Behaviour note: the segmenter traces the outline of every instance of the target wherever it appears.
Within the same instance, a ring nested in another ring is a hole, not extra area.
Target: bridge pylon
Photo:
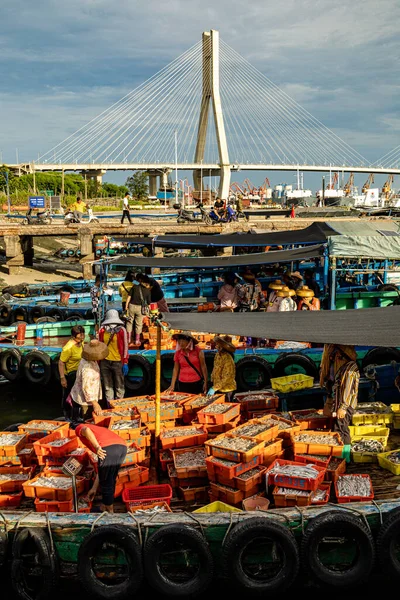
[[[209,32],[203,32],[202,39],[202,96],[197,136],[197,141],[194,162],[198,164],[202,163],[204,159],[207,135],[210,102],[212,102],[214,120],[219,156],[220,172],[219,195],[222,199],[227,199],[229,194],[231,172],[230,167],[229,156],[224,123],[222,106],[220,92],[220,72],[219,49],[219,32],[214,29]],[[202,171],[198,169],[193,172],[194,186],[196,190],[203,189],[202,180]]]

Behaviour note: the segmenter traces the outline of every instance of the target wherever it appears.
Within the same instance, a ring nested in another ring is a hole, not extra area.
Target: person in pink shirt
[[[237,308],[238,304],[237,287],[238,279],[235,273],[229,272],[224,274],[224,285],[220,289],[218,293],[218,298],[220,301],[220,311],[229,311],[233,312]]]
[[[174,358],[174,366],[170,388],[166,389],[166,393],[176,391],[196,394],[207,393],[208,389],[208,374],[203,351],[197,347],[198,342],[190,333],[185,331],[172,336],[177,342]]]

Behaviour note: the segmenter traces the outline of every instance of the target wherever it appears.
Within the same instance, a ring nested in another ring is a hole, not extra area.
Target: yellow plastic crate
[[[390,404],[390,406],[391,410],[395,413],[400,413],[400,404]]]
[[[314,383],[313,377],[307,375],[301,374],[295,374],[276,378],[271,378],[271,388],[281,392],[290,392],[313,387]]]
[[[354,436],[364,437],[381,436],[389,435],[389,429],[381,424],[372,424],[370,425],[350,425],[349,428],[350,435],[353,437]]]
[[[241,509],[232,506],[221,501],[215,501],[191,512],[196,513],[205,513],[226,512],[242,512]]]
[[[393,428],[396,429],[400,429],[400,414],[398,415],[394,414],[393,423]]]
[[[379,465],[383,468],[388,470],[395,475],[400,475],[400,464],[395,464],[388,460],[387,457],[394,452],[396,452],[400,451],[400,449],[396,450],[392,450],[388,452],[378,454],[377,457]]]
[[[352,421],[352,425],[370,424],[379,425],[377,424],[385,425],[393,423],[394,413],[390,411],[390,407],[380,402],[373,403],[377,408],[376,412],[367,413],[369,412],[362,413],[361,411],[364,407],[371,406],[371,403],[367,402],[368,403],[359,403],[357,409],[361,412],[353,414]],[[386,411],[389,409],[389,412]]]
[[[351,458],[352,462],[357,463],[377,463],[378,461],[377,457],[378,455],[377,453],[367,452],[361,452],[351,451]]]

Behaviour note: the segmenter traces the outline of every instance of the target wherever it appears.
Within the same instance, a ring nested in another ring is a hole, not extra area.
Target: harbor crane
[[[348,180],[344,185],[343,189],[344,193],[345,198],[346,197],[350,196],[351,193],[354,185],[354,173],[350,173],[349,179]]]
[[[388,200],[391,193],[391,187],[394,180],[394,175],[389,175],[387,180],[385,182],[382,187],[382,197],[386,200]]]
[[[362,188],[362,193],[365,194],[370,187],[374,182],[374,175],[372,172],[368,177],[367,181],[364,184]]]
[[[327,186],[327,189],[331,189],[331,190],[335,189],[335,185],[337,184],[338,180],[338,174],[336,171],[333,176],[333,178]]]

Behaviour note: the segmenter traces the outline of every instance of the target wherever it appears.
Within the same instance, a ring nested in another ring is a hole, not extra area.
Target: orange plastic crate
[[[22,434],[11,432],[0,432],[0,436],[5,435],[20,435],[21,437],[15,444],[6,446],[4,445],[0,446],[0,453],[1,463],[7,462],[6,458],[11,459],[17,457],[19,451],[24,447],[26,442],[27,442],[27,438],[26,434]]]
[[[160,420],[168,420],[180,418],[183,414],[183,407],[179,403],[171,402],[164,402],[160,404]],[[154,401],[143,406],[139,406],[138,408],[140,412],[142,420],[146,424],[155,422],[155,403]]]
[[[146,457],[146,449],[139,446],[134,442],[128,445],[128,451],[125,459],[121,466],[124,467],[134,464],[143,462]]]
[[[283,440],[281,439],[277,439],[270,442],[266,442],[262,453],[262,460],[264,460],[271,456],[281,453],[283,444]]]
[[[171,487],[175,488],[180,487],[202,487],[209,484],[208,476],[201,477],[179,478],[173,464],[167,464],[167,470],[169,479]]]
[[[257,455],[262,455],[265,444],[264,442],[260,442],[254,441],[254,444],[247,450],[241,451],[223,447],[218,443],[224,438],[238,439],[231,435],[231,433],[227,433],[205,442],[205,447],[208,454],[231,461],[239,463],[244,462],[249,462]],[[248,438],[242,438],[244,439],[248,442]]]
[[[110,417],[116,420],[140,421],[140,412],[136,406],[132,406],[130,407],[119,407],[108,409],[102,411],[101,415],[97,415],[93,414],[93,419],[95,424],[98,424],[102,419],[106,417]],[[123,415],[115,414],[121,411],[125,410],[129,410],[132,412],[127,415]]]
[[[65,431],[64,433],[68,432],[69,428],[69,422],[46,420],[32,420],[27,423],[18,426],[18,432],[23,433],[28,435],[31,441],[35,441],[52,433],[57,430]],[[57,429],[49,428],[46,429],[46,424],[53,425],[57,425]]]
[[[241,403],[242,410],[246,411],[255,410],[276,409],[279,405],[279,397],[275,394],[270,392],[262,391],[257,391],[253,392],[244,392],[235,394],[235,401]]]
[[[48,474],[41,473],[41,474],[32,479],[28,482],[23,484],[24,493],[26,497],[37,498],[60,501],[71,500],[73,496],[72,483],[72,478],[71,481],[71,487],[65,489],[51,488],[40,486],[35,484],[39,477],[48,477]],[[82,494],[85,490],[85,478],[78,476],[76,479],[77,490],[78,494]],[[57,474],[52,473],[50,477],[66,477],[65,475]]]
[[[111,408],[130,407],[137,406],[141,404],[151,402],[151,397],[146,395],[144,396],[128,397],[121,399],[116,399],[109,402]]]
[[[33,445],[30,448],[27,446],[20,451],[18,455],[20,462],[21,466],[28,467],[33,466],[37,464],[37,459]]]
[[[324,490],[325,492],[325,496],[323,500],[316,501],[313,499],[316,492],[312,492],[311,500],[311,504],[314,505],[323,505],[327,503],[329,501],[331,492],[331,482],[324,482],[319,485],[317,492],[319,490]]]
[[[168,484],[161,484],[157,485],[154,485],[130,488],[124,488],[122,495],[122,501],[126,504],[127,510],[130,510],[132,506],[155,501],[165,501],[169,506],[172,496],[172,487]]]
[[[36,512],[60,513],[67,512],[71,513],[74,512],[74,504],[73,500],[65,501],[53,501],[43,500],[36,498],[34,502]],[[92,503],[90,502],[87,507],[80,508],[78,503],[78,513],[90,513],[91,511]]]
[[[283,465],[304,466],[293,461],[289,461],[281,459],[278,459],[269,466],[265,474],[267,479],[268,485],[276,485],[279,487],[286,487],[296,489],[311,491],[316,490],[323,480],[326,470],[325,468],[313,465],[314,469],[318,472],[318,476],[314,479],[308,477],[292,476],[274,473],[272,471],[275,465]]]
[[[181,487],[177,487],[177,496],[186,502],[208,502],[208,494],[209,486],[187,487],[179,486]]]
[[[0,494],[0,508],[18,508],[20,505],[23,498],[23,491],[19,491],[21,492],[12,493],[8,493]]]
[[[207,431],[207,435],[210,440],[212,436],[215,437],[221,433],[225,433],[234,429],[237,427],[240,421],[240,415],[238,417],[229,422],[218,425],[203,424],[204,429]],[[197,418],[196,421],[191,423],[194,424],[197,422]]]
[[[192,454],[198,451],[200,447],[197,446],[189,448],[170,449],[172,455],[174,467],[177,473],[178,478],[203,477],[207,476],[207,470],[206,465],[204,460],[204,464],[199,463],[198,465],[194,464],[186,467],[182,466],[177,466],[177,456],[184,454]]]
[[[176,428],[178,434],[173,437],[165,437],[165,433],[169,429],[163,428],[160,434],[160,441],[163,449],[181,448],[202,445],[207,439],[207,432],[202,425],[192,425],[190,426],[181,426]],[[196,434],[192,433],[185,435],[185,431],[189,432],[194,429],[198,430]]]
[[[175,419],[174,420],[162,421],[162,424],[164,428],[171,428],[176,426],[176,422]],[[151,422],[146,423],[146,426],[152,435],[153,434],[155,433],[155,421]]]
[[[308,464],[314,464],[322,467],[327,468],[330,461],[331,457],[330,455],[323,456],[323,455],[317,457],[315,456],[311,456],[307,454],[302,455],[298,454],[294,454],[294,461],[299,463]]]
[[[216,500],[220,500],[229,504],[235,505],[239,505],[245,497],[245,493],[241,490],[237,489],[229,489],[228,487],[218,483],[210,482],[211,492]]]
[[[301,425],[277,415],[271,414],[260,418],[261,421],[269,420],[270,419],[278,423],[278,432],[277,437],[284,440],[288,440],[291,445],[290,435],[300,432],[301,428]],[[279,429],[279,422],[285,423],[290,428],[283,429]]]
[[[254,468],[254,474],[251,470],[234,478],[233,481],[235,485],[233,486],[245,492],[246,492],[252,489],[256,486],[263,483],[264,479],[264,475],[267,468],[262,466],[258,466]]]
[[[256,419],[253,419],[235,428],[231,433],[231,435],[245,437],[253,439],[259,441],[267,442],[273,440],[277,437],[278,433],[279,427],[278,423],[275,424],[272,420],[264,421]],[[253,436],[245,432],[249,425],[258,425],[262,426],[267,427],[265,430]]]
[[[281,488],[277,486],[275,486],[272,493],[274,501],[275,507],[280,507],[307,506],[311,504],[312,491],[307,492],[307,496],[301,495],[295,492],[301,491],[299,490],[293,489],[291,494],[287,493],[283,494],[279,492]]]
[[[228,461],[212,456],[206,457],[206,463],[207,473],[210,481],[217,481],[217,476],[219,475],[227,480],[231,480],[235,477],[252,469],[259,465],[261,457],[260,455],[255,455],[252,460],[246,463],[236,463],[232,461]]]
[[[370,501],[374,499],[374,493],[371,479],[369,475],[365,474],[361,474],[357,473],[358,476],[369,480],[370,484],[371,493],[367,496],[340,496],[338,489],[338,481],[334,481],[334,486],[336,498],[338,503],[362,502],[366,502]],[[349,475],[343,474],[345,475],[340,475],[338,479],[348,477],[353,475]]]
[[[130,482],[133,484],[133,487],[138,486],[148,481],[149,475],[149,469],[138,465],[126,468],[120,468],[118,474],[116,484],[124,484]]]
[[[319,431],[308,430],[300,432],[302,433],[312,435],[324,435],[328,441],[331,438],[337,440],[340,445],[319,444],[296,441],[296,434],[292,434],[291,436],[293,448],[293,452],[296,454],[330,455],[341,457],[343,450],[343,443],[338,432]]]
[[[57,430],[47,436],[46,436],[35,441],[33,445],[38,458],[47,456],[54,457],[64,457],[79,446],[79,438],[74,435],[70,437],[62,430]],[[69,437],[69,441],[62,446],[59,447],[48,445],[52,442],[59,439]]]
[[[28,478],[25,480],[0,480],[0,493],[13,493],[22,491],[22,486],[24,482],[29,480],[33,472],[34,468],[30,467],[10,466],[11,467],[4,466],[0,468],[0,475],[15,475],[17,474],[26,476]]]
[[[272,454],[268,455],[262,459],[261,464],[263,466],[270,466],[275,460],[280,459],[285,459],[286,457],[286,453],[285,449],[284,449],[279,452],[275,454]]]
[[[338,459],[338,457],[329,457],[330,459],[326,469],[325,481],[329,481],[336,482],[339,476],[346,472],[346,463],[345,459]]]
[[[131,503],[130,508],[127,509],[131,511],[129,512],[136,512],[140,510],[150,510],[156,507],[164,508],[165,512],[169,512],[171,513],[172,511],[169,505],[166,501],[155,501],[153,502],[148,502],[141,504],[132,504]]]
[[[150,430],[146,427],[141,429],[140,436],[137,438],[135,438],[135,443],[139,446],[143,448],[150,447],[151,445],[151,434]]]
[[[217,400],[197,412],[197,417],[200,423],[202,424],[221,425],[230,421],[234,419],[240,415],[240,403],[228,403],[223,400],[225,399],[217,399]],[[226,404],[227,410],[223,413],[213,413],[209,412],[212,406]]]
[[[323,415],[323,410],[312,409],[304,409],[293,411],[289,411],[289,413],[296,422],[300,425],[301,429],[314,430],[326,430],[330,428],[332,419]],[[314,417],[308,416],[316,413],[322,416],[312,418]]]
[[[16,456],[0,456],[0,466],[2,466],[9,465],[7,466],[16,465],[22,465],[20,457],[18,455]]]

